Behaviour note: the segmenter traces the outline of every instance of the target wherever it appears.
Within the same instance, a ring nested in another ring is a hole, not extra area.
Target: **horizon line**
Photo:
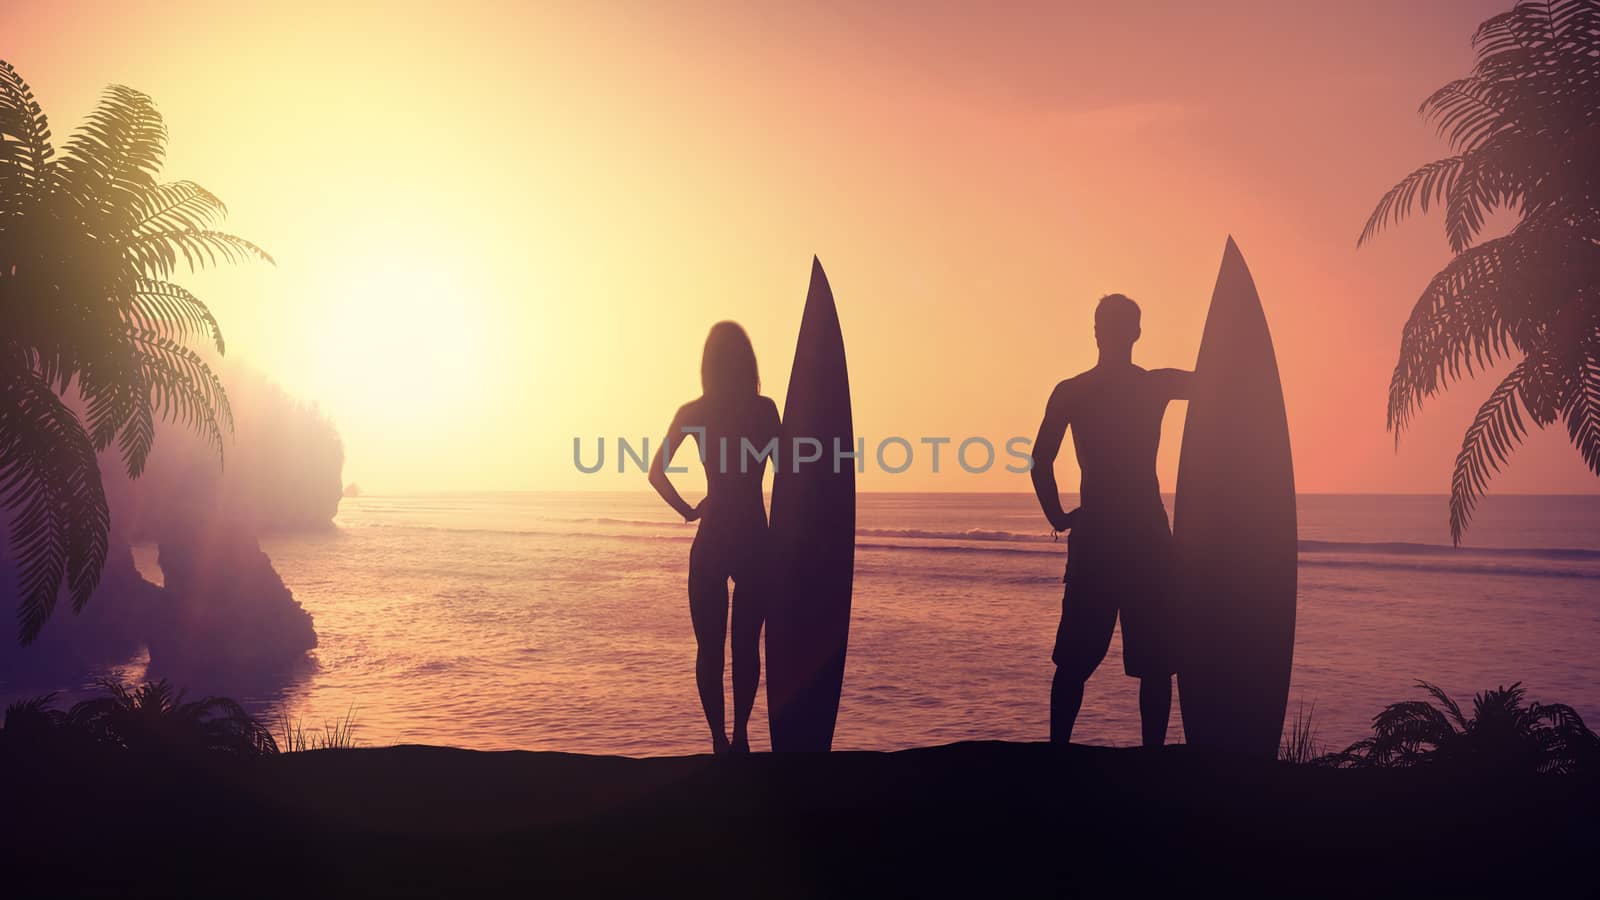
[[[361,490],[359,494],[342,496],[342,500],[369,497],[482,494],[541,494],[592,495],[601,494],[654,496],[654,492],[647,488],[605,488],[583,489],[557,488],[468,488],[401,490]],[[856,495],[947,495],[952,496],[979,495],[1034,496],[1030,490],[858,490]],[[1340,496],[1450,498],[1449,491],[1428,492],[1384,491],[1309,491],[1296,491],[1295,496]],[[1483,499],[1497,497],[1547,497],[1600,498],[1600,489],[1588,492],[1501,492],[1486,494]],[[1175,496],[1175,490],[1164,489],[1160,492],[1163,497]],[[1059,491],[1063,495],[1076,495],[1079,491]],[[770,489],[764,487],[763,494],[770,495]]]

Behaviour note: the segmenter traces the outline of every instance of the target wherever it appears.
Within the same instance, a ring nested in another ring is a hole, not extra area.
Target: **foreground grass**
[[[280,751],[286,753],[313,750],[334,750],[355,749],[361,745],[356,735],[355,707],[353,704],[341,718],[324,722],[320,731],[316,729],[307,730],[303,718],[291,719],[286,711],[279,716],[277,741]]]

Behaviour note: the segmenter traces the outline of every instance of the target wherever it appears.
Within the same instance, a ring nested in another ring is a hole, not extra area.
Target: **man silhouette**
[[[1132,300],[1118,293],[1100,299],[1095,312],[1095,333],[1100,355],[1094,368],[1058,384],[1050,396],[1034,445],[1031,477],[1041,507],[1055,532],[1069,532],[1062,616],[1052,657],[1056,667],[1051,694],[1051,742],[1066,745],[1083,700],[1084,684],[1104,658],[1120,612],[1122,624],[1124,668],[1127,675],[1140,678],[1141,736],[1146,747],[1162,746],[1168,725],[1174,668],[1171,615],[1171,536],[1155,469],[1162,417],[1169,400],[1186,398],[1192,372],[1174,369],[1146,370],[1131,362],[1132,346],[1140,335],[1140,309]],[[1081,473],[1080,508],[1063,512],[1052,467],[1069,424]]]

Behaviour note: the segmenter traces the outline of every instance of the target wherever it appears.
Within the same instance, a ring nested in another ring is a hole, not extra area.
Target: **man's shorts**
[[[1162,677],[1175,672],[1174,647],[1173,546],[1164,511],[1134,526],[1110,527],[1092,525],[1074,528],[1069,536],[1062,614],[1052,658],[1060,671],[1086,681],[1104,658],[1120,613],[1125,674],[1135,677]]]

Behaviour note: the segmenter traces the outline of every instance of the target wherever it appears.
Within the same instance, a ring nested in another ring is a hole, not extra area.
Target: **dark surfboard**
[[[1284,400],[1269,330],[1257,291],[1239,249],[1229,237],[1200,345],[1183,436],[1174,510],[1174,536],[1178,554],[1182,622],[1178,678],[1183,727],[1189,744],[1262,757],[1275,756],[1283,726],[1293,654],[1297,582],[1297,540],[1294,481]]]
[[[844,459],[836,473],[833,466],[835,440],[846,453],[855,448],[844,346],[833,295],[820,263],[815,257],[783,413],[782,436],[771,506],[774,585],[766,625],[766,677],[771,745],[778,752],[828,751],[831,747],[843,677],[850,620],[855,532],[855,468],[853,459]],[[796,466],[795,438],[813,438],[822,444],[822,459]]]

